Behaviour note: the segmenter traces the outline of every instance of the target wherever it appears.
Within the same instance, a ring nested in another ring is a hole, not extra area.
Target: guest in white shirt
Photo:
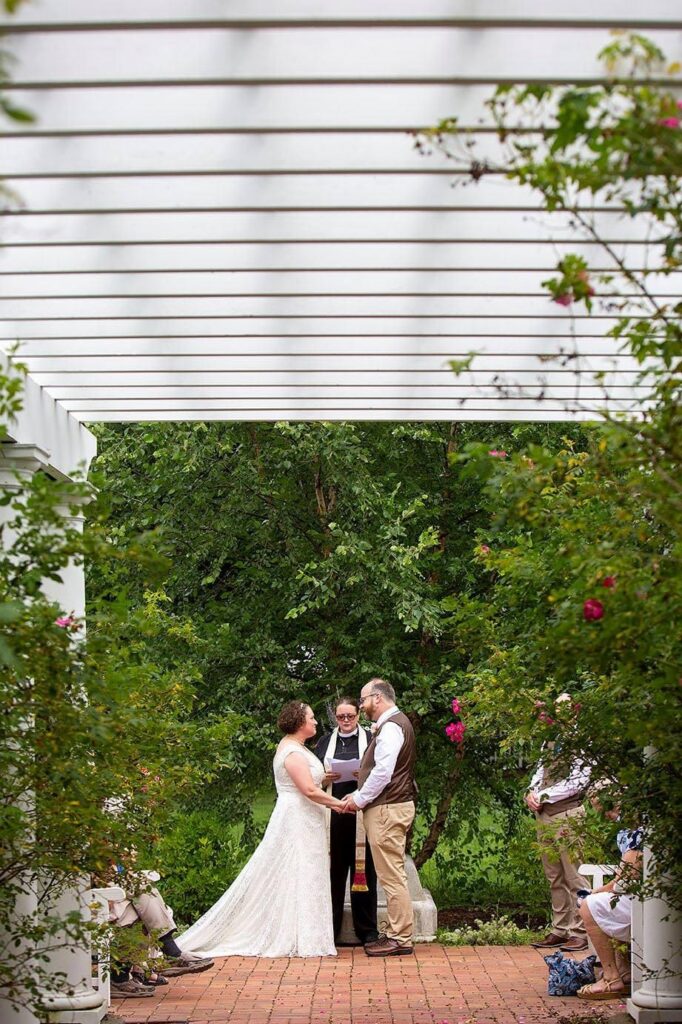
[[[544,872],[550,885],[552,912],[551,930],[546,937],[534,945],[541,949],[559,948],[571,952],[585,950],[588,946],[584,923],[578,911],[577,892],[582,889],[589,889],[589,884],[578,872],[576,864],[576,826],[584,815],[583,801],[590,779],[590,768],[585,762],[576,759],[563,771],[557,761],[557,752],[553,744],[548,743],[529,785],[525,798],[526,804],[536,817]]]

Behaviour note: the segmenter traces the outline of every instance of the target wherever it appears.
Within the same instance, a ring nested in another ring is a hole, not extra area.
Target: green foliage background
[[[487,483],[458,461],[469,448],[519,450],[532,443],[558,452],[567,433],[575,444],[588,445],[589,429],[547,425],[282,423],[117,425],[97,428],[100,448],[93,478],[110,510],[110,537],[127,546],[145,533],[162,549],[170,567],[162,589],[150,594],[134,563],[113,563],[110,576],[90,574],[89,593],[124,591],[133,603],[146,600],[186,626],[177,634],[151,638],[148,653],[157,663],[180,658],[196,680],[192,717],[196,722],[236,721],[229,762],[187,807],[179,801],[173,830],[149,856],[173,878],[173,899],[187,920],[205,908],[221,893],[241,862],[233,844],[237,835],[243,860],[262,833],[263,820],[254,820],[253,807],[269,781],[278,707],[293,696],[310,701],[326,728],[329,706],[339,694],[357,694],[367,678],[379,673],[392,681],[418,732],[420,804],[412,849],[419,864],[439,850],[426,879],[445,903],[510,900],[543,905],[544,884],[532,851],[520,795],[527,773],[520,755],[501,756],[497,734],[472,736],[463,759],[444,734],[452,700],[477,651],[465,633],[494,593],[494,578],[477,554],[476,535],[488,528],[490,513]],[[518,858],[533,869],[534,886],[518,883]]]

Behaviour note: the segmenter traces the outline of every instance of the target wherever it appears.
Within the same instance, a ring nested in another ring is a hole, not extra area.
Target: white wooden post
[[[638,984],[627,1003],[628,1012],[638,1024],[679,1024],[682,1020],[682,924],[679,913],[672,909],[663,899],[645,899],[641,908],[641,966],[637,967]],[[645,879],[650,868],[652,858],[651,851],[645,849],[644,864],[644,875]]]
[[[0,450],[0,486],[11,492],[18,491],[21,487],[23,481],[29,481],[34,472],[46,464],[48,454],[36,445],[1,445]],[[17,920],[30,917],[37,912],[38,898],[31,880],[21,879],[21,890],[18,894],[15,905],[15,912]],[[0,1019],[11,1019],[18,1024],[36,1024],[37,1019],[30,1009],[23,1007],[17,1011],[9,1009],[9,1004],[0,998]],[[7,524],[12,517],[12,505],[0,507],[0,522],[2,526],[2,542],[5,549],[10,550],[15,540],[15,535]],[[33,801],[30,793],[22,796],[21,805],[23,810],[29,809]],[[3,943],[12,941],[12,935],[1,934],[0,939]]]
[[[3,443],[0,464],[0,479],[6,486],[20,488],[22,479],[27,480],[37,471],[46,471],[59,478],[65,478],[63,458],[79,454],[75,464],[87,465],[94,452],[94,439],[60,409],[56,414],[56,405],[30,383],[26,396],[33,416],[20,415],[10,428],[11,434],[19,443]],[[56,974],[64,974],[66,979],[57,990],[45,993],[43,1001],[45,1008],[40,1017],[54,1024],[99,1024],[106,1006],[104,993],[93,986],[90,947],[71,945],[50,951],[49,969]],[[61,582],[45,582],[45,593],[59,604],[63,610],[82,617],[85,611],[84,573],[81,567],[71,564],[63,571]],[[65,891],[57,902],[50,910],[64,916],[72,911],[82,912],[82,893],[89,888],[89,880],[84,878],[81,885]],[[17,900],[17,915],[31,913],[37,907],[37,894],[31,893]],[[68,452],[52,454],[48,449],[49,442],[65,436],[64,428],[69,441]],[[29,1008],[23,1008],[13,1019],[19,1024],[36,1024],[38,1018]],[[25,439],[31,423],[42,443],[27,443]],[[11,548],[14,539],[10,531],[5,529],[2,543]],[[65,517],[78,524],[82,524],[82,516],[73,517],[69,509],[64,511]],[[5,522],[12,516],[11,507],[2,509]]]

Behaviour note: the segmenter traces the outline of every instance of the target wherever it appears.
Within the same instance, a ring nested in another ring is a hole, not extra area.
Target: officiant
[[[356,815],[346,814],[333,814],[329,815],[330,867],[334,936],[337,945],[341,930],[347,880],[350,873],[351,889],[350,897],[353,925],[359,941],[363,944],[378,939],[377,920],[377,880],[370,849],[365,833],[361,812]],[[339,774],[331,771],[331,761],[361,761],[372,734],[359,724],[359,702],[353,698],[343,697],[337,702],[334,713],[337,724],[333,731],[322,736],[313,750],[325,767],[325,775],[322,784],[333,796],[341,799],[357,789],[357,778],[342,782]]]

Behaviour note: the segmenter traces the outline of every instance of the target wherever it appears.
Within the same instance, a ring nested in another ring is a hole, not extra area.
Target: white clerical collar
[[[377,721],[376,724],[377,729],[381,727],[388,719],[399,712],[399,708],[395,706],[382,713],[382,714]]]
[[[338,734],[339,738],[343,739],[347,739],[358,735],[360,730],[356,727],[354,731],[350,733],[342,733],[340,729],[338,729]]]

